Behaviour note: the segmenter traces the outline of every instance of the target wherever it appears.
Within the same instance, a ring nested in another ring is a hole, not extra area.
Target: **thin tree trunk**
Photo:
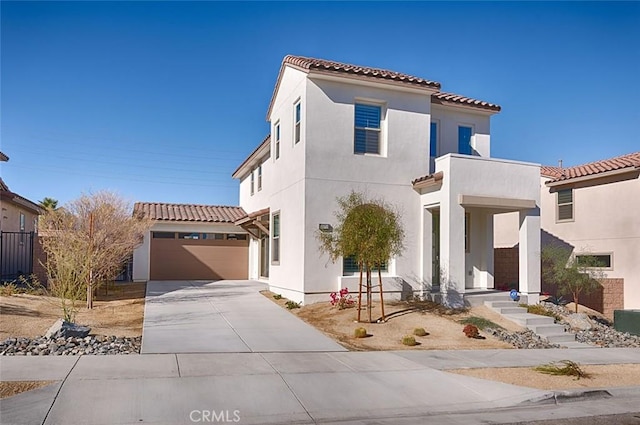
[[[575,313],[578,313],[579,298],[579,294],[578,293],[574,293],[573,295],[575,307]]]
[[[93,249],[93,236],[94,220],[93,213],[89,213],[89,263],[90,267],[89,276],[89,281],[87,289],[87,309],[93,309],[93,280],[94,280],[92,263]]]
[[[367,280],[367,302],[368,318],[370,324],[372,321],[372,298],[371,277],[371,271],[370,266],[367,265],[367,272],[366,276]]]
[[[384,323],[385,319],[384,303],[383,296],[382,278],[381,275],[381,268],[382,267],[378,266],[379,290],[380,292],[380,300],[381,306],[382,320]]]
[[[357,322],[361,322],[361,311],[362,291],[362,277],[363,279],[362,270],[362,263],[359,263],[359,282],[358,303]]]

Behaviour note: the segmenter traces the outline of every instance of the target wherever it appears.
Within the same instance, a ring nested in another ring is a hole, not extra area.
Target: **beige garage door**
[[[218,279],[248,279],[248,239],[246,234],[197,233],[152,232],[150,263],[150,280],[189,280]]]

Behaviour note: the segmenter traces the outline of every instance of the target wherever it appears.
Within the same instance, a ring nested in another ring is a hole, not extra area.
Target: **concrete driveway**
[[[170,353],[277,352],[330,352],[347,350],[317,330],[261,295],[259,291],[266,288],[263,283],[252,281],[152,281],[147,284],[143,330],[142,353]]]

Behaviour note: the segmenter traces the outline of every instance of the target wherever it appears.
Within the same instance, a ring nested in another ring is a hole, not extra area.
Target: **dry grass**
[[[543,374],[531,368],[489,368],[448,370],[454,373],[521,386],[547,390],[573,389],[580,388],[598,388],[615,387],[636,386],[640,385],[640,364],[618,364],[614,365],[581,365],[582,369],[589,374],[590,378],[577,380],[574,376],[554,375]]]
[[[451,311],[436,303],[428,302],[385,302],[385,311],[387,318],[386,323],[368,323],[364,325],[369,335],[365,338],[356,338],[353,331],[362,324],[355,323],[357,312],[356,307],[339,310],[328,302],[322,302],[304,306],[291,312],[349,349],[356,351],[387,350],[488,349],[503,348],[508,349],[514,347],[488,334],[485,340],[467,338],[462,331],[464,326],[459,321],[470,316],[483,316],[485,307],[461,311]],[[402,344],[403,337],[412,334],[416,328],[424,328],[428,335],[422,337],[416,336],[417,346],[407,346]],[[508,329],[518,330],[523,329],[500,317],[490,316],[486,318]],[[287,300],[283,298],[278,300],[273,298],[273,292],[263,291],[264,296],[283,307]],[[374,302],[374,322],[380,317],[379,303]],[[362,311],[362,318],[366,317],[366,312]]]
[[[104,288],[100,288],[92,310],[87,310],[80,301],[81,308],[76,317],[76,323],[91,326],[92,334],[103,335],[113,335],[127,337],[141,336],[144,310],[145,283],[117,284],[106,293]],[[19,294],[8,297],[0,297],[0,340],[10,337],[34,337],[43,335],[61,315],[58,298],[38,295]]]
[[[34,390],[54,383],[57,381],[0,381],[0,399],[2,399],[28,391]]]

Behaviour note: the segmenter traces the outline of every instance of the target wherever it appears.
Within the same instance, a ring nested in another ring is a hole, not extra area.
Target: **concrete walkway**
[[[291,423],[372,423],[424,423],[426,416],[438,418],[437,423],[481,423],[486,414],[495,422],[520,415],[520,420],[558,416],[556,405],[571,415],[615,414],[636,411],[640,387],[609,390],[599,412],[597,400],[590,400],[578,410],[578,403],[560,406],[554,392],[520,387],[448,373],[438,369],[490,366],[527,366],[559,359],[569,359],[586,364],[640,363],[640,349],[593,349],[575,350],[514,350],[276,353],[160,354],[120,356],[42,357],[5,357],[0,364],[1,380],[57,380],[57,384],[2,400],[0,410],[2,424],[184,424],[202,422],[203,411],[228,412],[231,420],[236,411],[242,424]]]
[[[171,282],[150,281],[147,285],[143,330],[142,353],[187,353],[254,352],[320,352],[345,351],[347,350],[314,328],[283,309],[258,292],[266,287],[262,283],[253,281],[225,281],[210,282],[177,281]]]

